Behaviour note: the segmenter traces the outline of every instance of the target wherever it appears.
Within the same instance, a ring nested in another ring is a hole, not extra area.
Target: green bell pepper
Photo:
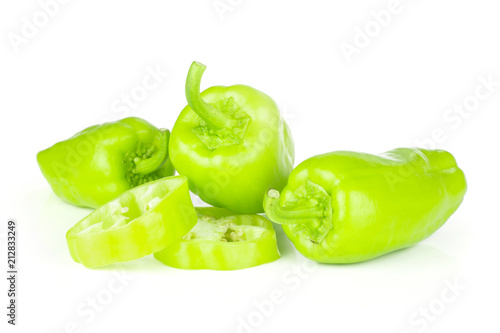
[[[461,204],[467,188],[465,177],[452,155],[446,151],[400,148],[380,156],[346,151],[333,152],[307,159],[294,169],[283,191],[269,190],[264,198],[264,208],[268,217],[274,222],[282,224],[285,232],[298,250],[309,259],[324,263],[353,263],[368,260],[396,250],[411,246],[428,237],[443,225]]]
[[[155,258],[167,265],[173,267],[185,269],[237,270],[252,267],[277,260],[280,256],[277,246],[276,235],[271,222],[259,215],[246,215],[234,213],[226,209],[211,207],[197,207],[198,221],[194,228],[182,238],[163,250],[154,254]]]
[[[74,205],[95,208],[115,198],[120,194],[133,187],[161,178],[174,175],[175,171],[168,157],[168,143],[170,134],[168,130],[160,130],[143,119],[130,117],[118,121],[90,127],[76,134],[72,137],[38,153],[37,158],[40,169],[55,193],[62,199]]]
[[[266,191],[270,188],[282,189],[285,185],[288,176],[293,168],[294,158],[294,146],[290,131],[273,100],[264,93],[245,85],[217,86],[209,88],[200,94],[200,81],[206,66],[194,61],[190,68],[186,83],[186,96],[188,103],[179,116],[173,128],[170,143],[170,158],[177,171],[188,177],[190,189],[208,203],[214,206],[226,208],[232,211],[242,213],[254,213],[263,212],[262,199]]]
[[[190,231],[197,221],[196,212],[191,202],[187,181],[184,176],[174,176],[165,178],[139,186],[125,192],[115,199],[100,207],[69,230],[66,237],[69,250],[73,259],[87,267],[92,267],[133,260],[162,250]]]

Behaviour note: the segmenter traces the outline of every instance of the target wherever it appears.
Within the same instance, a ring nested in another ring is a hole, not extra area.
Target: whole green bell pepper
[[[181,175],[163,178],[131,189],[123,193],[113,200],[101,206],[79,222],[67,232],[66,238],[69,250],[73,259],[87,267],[93,267],[134,260],[164,249],[186,234],[197,222],[196,212],[191,201],[186,177]]]
[[[170,158],[177,171],[188,177],[190,189],[208,203],[214,206],[226,208],[232,211],[242,213],[254,213],[263,212],[262,199],[266,191],[270,188],[282,189],[293,167],[294,159],[294,146],[289,127],[283,119],[274,101],[267,95],[246,85],[216,86],[209,88],[200,94],[200,81],[206,66],[194,61],[190,68],[186,83],[186,95],[188,103],[179,116],[173,128],[170,143]]]
[[[161,178],[174,175],[175,171],[168,157],[168,143],[170,134],[168,130],[160,130],[143,119],[130,117],[118,121],[90,127],[76,134],[72,137],[38,153],[37,158],[40,169],[55,193],[62,199],[72,204],[79,206],[96,208],[113,199],[130,188]]]
[[[268,191],[264,199],[264,208],[267,215],[273,222],[283,224],[283,229],[299,251],[309,259],[324,263],[352,263],[368,260],[392,251],[411,246],[428,237],[443,225],[461,204],[467,188],[465,177],[452,155],[447,151],[399,148],[380,156],[346,151],[333,152],[309,158],[296,167],[291,174],[287,185],[281,193],[275,190]]]

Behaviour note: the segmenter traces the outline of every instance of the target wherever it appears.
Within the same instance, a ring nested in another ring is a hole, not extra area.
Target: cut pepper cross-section
[[[259,215],[240,215],[224,209],[210,207],[196,208],[198,215],[198,222],[194,228],[182,238],[163,250],[154,254],[155,258],[169,266],[179,268],[188,269],[236,270],[255,266],[273,261],[280,257],[276,241],[276,236],[271,222]]]
[[[162,179],[142,185],[125,192],[114,200],[100,207],[69,230],[66,236],[70,253],[73,259],[88,267],[92,267],[133,260],[161,250],[165,248],[191,230],[197,220],[196,212],[191,202],[186,176],[175,176]]]

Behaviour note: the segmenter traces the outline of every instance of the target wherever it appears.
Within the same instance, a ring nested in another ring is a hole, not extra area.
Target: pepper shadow
[[[282,258],[288,257],[295,256],[295,255],[297,251],[295,248],[293,244],[286,235],[281,225],[273,223],[273,227],[276,233],[277,242],[278,248],[280,252]],[[266,218],[268,217],[264,215]]]

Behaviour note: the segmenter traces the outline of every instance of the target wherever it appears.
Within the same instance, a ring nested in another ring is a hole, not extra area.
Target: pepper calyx
[[[208,149],[213,150],[220,147],[236,145],[241,143],[245,135],[250,119],[250,118],[235,101],[233,97],[222,98],[208,104],[201,96],[200,91],[201,78],[206,66],[198,62],[193,62],[191,66],[187,77],[185,90],[187,102],[190,107],[199,117],[197,126],[191,129]]]
[[[225,99],[221,99],[211,104],[214,108],[231,117],[235,122],[232,127],[226,127],[219,129],[213,127],[200,118],[196,127],[192,129],[192,130],[207,148],[211,150],[226,146],[230,146],[242,143],[251,118],[235,103],[233,96]]]
[[[160,143],[156,152],[151,155],[151,152],[155,149],[151,147],[148,151],[150,157],[144,158],[135,157],[134,160],[135,167],[132,171],[133,173],[141,175],[146,175],[153,172],[157,170],[164,164],[168,157],[168,144],[170,136],[170,131],[166,129],[160,129]]]
[[[125,156],[123,162],[127,171],[125,175],[130,185],[133,187],[152,181],[156,180],[161,177],[156,173],[164,164],[168,158],[168,146],[170,135],[170,131],[167,129],[161,129],[159,141],[156,145],[146,144],[142,142],[137,143],[134,148],[129,151]]]
[[[266,214],[270,220],[276,223],[289,225],[291,229],[302,237],[309,239],[312,243],[319,244],[333,227],[332,220],[332,212],[331,197],[321,188],[322,192],[315,188],[319,186],[311,182],[306,183],[304,187],[308,189],[308,195],[305,197],[298,197],[294,200],[287,202],[280,202],[280,192],[274,189],[270,189],[265,195],[263,205]],[[311,195],[311,187],[314,187],[314,195]],[[301,194],[301,188],[297,191]]]

